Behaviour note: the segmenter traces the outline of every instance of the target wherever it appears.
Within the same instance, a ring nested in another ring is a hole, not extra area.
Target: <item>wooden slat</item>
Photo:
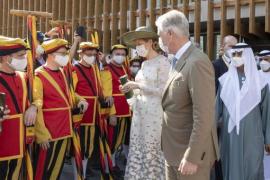
[[[3,14],[4,9],[3,5],[4,1],[0,1],[0,9],[2,9],[2,11],[0,13],[0,18],[1,16],[0,21],[0,34],[3,34],[3,18],[1,17],[5,16]]]
[[[72,26],[71,31],[72,33],[75,32],[78,22],[79,10],[79,5],[77,0],[72,0],[72,18],[71,16],[72,20]]]
[[[46,12],[52,12],[52,0],[46,0]],[[50,19],[48,18],[46,18],[46,24],[45,28],[46,26],[46,31],[49,31],[51,27],[50,22],[49,23]]]
[[[220,32],[221,38],[222,40],[225,36],[226,32],[226,26],[227,22],[226,24],[227,14],[226,1],[224,0],[221,1],[220,12],[220,18],[221,16],[220,23]]]
[[[11,34],[12,37],[17,37],[17,31],[18,27],[17,18],[16,16],[12,15],[12,30],[11,28],[12,32],[12,36]],[[12,9],[17,9],[18,8],[18,4],[17,0],[13,0],[13,5]]]
[[[112,7],[111,22],[111,45],[113,45],[117,43],[117,38],[118,32],[117,34],[118,24],[118,18],[117,20],[118,12],[119,4],[119,0],[112,0]]]
[[[265,0],[265,5],[266,9],[265,14],[266,12],[265,19],[265,32],[266,32],[270,33],[270,1],[269,0]]]
[[[110,49],[110,40],[109,42],[110,36],[110,23],[109,19],[110,9],[110,4],[111,0],[104,0],[103,9],[103,40],[104,38],[103,43],[103,52],[105,53],[109,53]]]
[[[101,23],[100,23],[102,12],[102,1],[98,0],[95,0],[95,21],[94,25],[95,29],[101,29]]]
[[[29,5],[29,9],[27,10],[34,11],[34,3],[35,5],[34,1],[36,0],[29,0],[29,4],[27,5]]]
[[[86,6],[87,8],[87,0],[80,0],[80,9],[79,13],[80,11],[79,18],[79,23],[80,25],[84,25],[85,26],[86,24],[87,10]]]
[[[156,29],[155,23],[156,19],[155,11],[156,5],[156,0],[151,0],[150,11],[150,24],[152,28],[152,29]]]
[[[213,6],[213,2],[210,0],[208,0],[208,7],[207,28],[207,53],[210,59],[212,60],[215,57],[213,56],[214,50],[213,52],[214,46],[214,23]]]
[[[34,3],[34,11],[40,11],[40,0],[35,0]],[[40,30],[40,26],[39,21],[40,17],[36,17],[37,22],[36,20],[36,27],[37,25],[36,30],[39,31]],[[14,9],[16,9],[15,7]]]
[[[45,32],[46,31],[45,27],[46,28],[45,24],[46,22],[44,18],[40,18],[39,21],[40,30],[41,32]],[[45,12],[46,10],[46,1],[44,0],[40,0],[40,11]]]
[[[200,45],[200,39],[201,23],[200,24],[201,16],[201,1],[195,1],[195,14],[194,29],[194,38],[195,42],[199,43]]]
[[[147,1],[145,0],[140,0],[140,16],[139,23],[140,21],[139,26],[145,26],[146,24],[146,10],[147,6],[146,8],[147,4]]]
[[[254,0],[249,0],[249,33],[255,34],[255,28],[256,24],[255,19],[255,4]]]
[[[240,35],[241,35],[241,9],[240,0],[235,0],[235,14],[234,29],[234,33]]]
[[[177,9],[178,5],[178,1],[176,0],[171,0],[172,3],[171,6],[173,9]]]
[[[53,19],[51,20],[58,20],[59,8],[58,9],[59,5],[59,3],[58,5],[59,1],[53,0],[52,1],[52,5]]]
[[[129,31],[135,30],[136,26],[136,11],[137,5],[136,7],[137,3],[137,0],[130,0],[130,21],[129,19],[130,25],[129,24],[130,28],[129,30],[131,30]]]
[[[59,0],[58,5],[58,20],[65,20],[65,0]]]
[[[93,30],[94,22],[93,18],[94,14],[94,7],[93,5],[95,0],[88,0],[87,3],[87,26],[89,30],[90,28],[90,31]],[[91,39],[89,35],[88,37],[89,41]]]
[[[120,38],[126,31],[127,33],[127,0],[120,0]]]
[[[183,0],[183,12],[185,15],[188,20],[189,18],[189,8],[188,10],[189,6],[189,0]]]
[[[3,28],[2,35],[6,36],[7,34],[7,22],[8,18],[7,20],[8,6],[8,0],[3,0],[3,18],[2,16],[3,20],[2,18],[3,26]]]
[[[72,0],[65,0],[65,17],[64,21],[67,22],[71,23],[72,21]],[[72,42],[73,34],[72,27],[72,23],[71,26],[70,26],[68,31],[66,32],[68,33],[66,38],[68,38],[66,39],[70,42]]]
[[[160,0],[160,15],[164,14],[166,11],[167,0]]]
[[[8,5],[7,20],[7,36],[10,36],[8,37],[12,36],[12,17],[9,12],[10,8],[11,10],[13,6],[13,0],[8,0]]]

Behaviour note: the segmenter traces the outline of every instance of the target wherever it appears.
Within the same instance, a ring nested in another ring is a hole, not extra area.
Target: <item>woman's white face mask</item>
[[[62,67],[67,65],[69,60],[69,59],[68,55],[63,55],[65,56],[61,55],[55,55],[55,62]]]
[[[24,58],[20,59],[12,57],[11,63],[10,64],[11,68],[13,68],[15,70],[20,71],[24,71],[26,69],[27,65],[27,58],[25,54]]]
[[[95,56],[91,56],[83,55],[83,60],[89,65],[91,65],[95,63],[96,57]]]
[[[143,45],[140,45],[136,46],[136,51],[138,55],[142,57],[146,57],[148,54],[149,50],[147,49],[146,49],[145,45],[141,44]]]

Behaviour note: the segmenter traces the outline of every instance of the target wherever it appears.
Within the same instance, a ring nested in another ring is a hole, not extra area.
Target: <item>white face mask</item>
[[[169,49],[167,45],[164,45],[164,44],[161,38],[159,38],[159,45],[162,50],[163,52],[164,50],[164,52],[169,54]]]
[[[265,72],[270,70],[270,63],[267,61],[263,60],[260,62],[260,66],[263,72],[264,71]]]
[[[125,56],[118,55],[114,55],[112,59],[118,64],[120,65],[124,62],[125,58]]]
[[[62,66],[62,67],[67,65],[69,60],[69,59],[68,55],[62,56],[64,55],[55,55],[55,62],[61,66]]]
[[[15,70],[20,71],[24,71],[27,66],[27,60],[26,56],[22,59],[12,58],[12,60],[10,64],[11,67]]]
[[[136,46],[136,50],[139,56],[144,57],[146,57],[148,53],[148,51],[145,47],[145,45],[138,45],[140,46]]]
[[[37,55],[41,55],[44,54],[44,50],[41,45],[38,45],[36,49],[36,53]]]
[[[88,65],[91,65],[95,63],[96,57],[94,56],[89,56],[85,55],[84,54],[83,59]]]
[[[244,63],[244,61],[242,57],[233,57],[232,60],[232,62],[235,67],[239,67],[243,65]]]
[[[131,65],[130,70],[133,75],[136,75],[137,73],[140,69],[139,67],[132,67]]]

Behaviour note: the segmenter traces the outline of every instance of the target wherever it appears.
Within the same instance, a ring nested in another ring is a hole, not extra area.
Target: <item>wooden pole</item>
[[[265,13],[266,13],[265,18],[265,32],[266,32],[270,33],[270,1],[268,0],[266,0],[265,3],[266,10]]]
[[[226,28],[227,24],[226,26],[227,22],[226,24],[227,14],[226,1],[224,0],[221,1],[220,12],[220,18],[221,16],[220,23],[220,33],[221,39],[222,41],[225,36],[226,34]]]
[[[33,11],[23,10],[19,10],[11,9],[10,12],[11,15],[13,15],[25,17],[28,15],[31,15],[39,17],[47,18],[51,18],[54,16],[52,15],[54,14],[45,12],[37,11]]]
[[[53,18],[51,19],[56,20],[58,20],[59,8],[58,6],[60,5],[58,4],[59,2],[60,1],[52,0],[52,8]]]
[[[240,35],[241,35],[241,13],[240,0],[235,0],[235,14],[234,29],[234,33]]]
[[[196,0],[195,3],[195,14],[194,29],[194,38],[195,42],[200,44],[200,38],[201,24],[200,19],[201,21],[201,2],[200,0]]]
[[[145,26],[146,24],[146,7],[147,9],[146,5],[147,6],[146,2],[147,4],[146,0],[140,0],[140,21],[139,25],[141,26]]]
[[[156,0],[151,0],[150,9],[150,26],[153,27],[151,28],[155,30],[156,28],[155,24],[156,18],[155,9],[156,11]]]
[[[130,28],[129,30],[131,31],[136,29],[136,11],[137,7],[136,4],[137,6],[137,1],[135,0],[130,0],[130,22],[129,20],[130,24]]]
[[[104,0],[103,9],[103,51],[104,53],[108,53],[110,50],[110,22],[109,18],[110,10],[110,0]]]
[[[111,32],[111,46],[117,43],[117,39],[118,31],[117,33],[118,25],[118,14],[119,0],[112,0],[112,8],[111,23],[112,23],[111,26],[112,27]]]
[[[185,15],[188,20],[189,18],[189,0],[183,0],[183,12]]]
[[[208,0],[208,10],[207,27],[207,53],[210,59],[211,59],[215,58],[213,57],[214,41],[214,26],[213,9],[213,2],[212,0]]]
[[[127,0],[120,0],[120,38],[127,30]]]

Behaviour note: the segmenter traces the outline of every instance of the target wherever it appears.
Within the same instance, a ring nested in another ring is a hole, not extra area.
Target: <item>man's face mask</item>
[[[262,71],[266,72],[270,71],[270,62],[266,60],[261,60],[260,62],[260,66],[262,70]]]
[[[24,71],[27,66],[27,58],[25,54],[22,58],[19,58],[11,57],[11,63],[9,64],[12,69],[19,71]]]
[[[243,60],[242,55],[243,51],[235,51],[233,52],[232,53],[232,63],[235,67],[239,67],[243,65],[244,63],[244,58]]]
[[[63,67],[67,65],[69,60],[69,59],[68,55],[66,55],[60,54],[62,55],[58,54],[55,54],[55,61],[59,66]]]

